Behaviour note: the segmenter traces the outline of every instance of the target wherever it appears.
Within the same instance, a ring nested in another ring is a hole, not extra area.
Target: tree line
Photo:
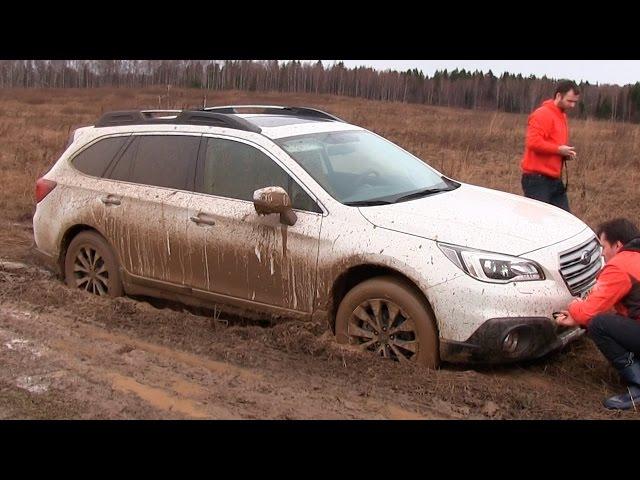
[[[518,113],[528,113],[552,95],[555,79],[506,73],[496,77],[492,72],[470,71],[463,69],[436,71],[430,78],[417,69],[402,71],[379,71],[366,67],[347,68],[340,62],[325,66],[320,62],[227,60],[0,60],[0,88],[18,87],[27,88],[71,88],[122,87],[139,88],[162,85],[209,90],[239,90],[342,95],[369,99],[475,109],[487,109]],[[576,115],[582,118],[594,118],[628,122],[640,122],[640,82],[626,85],[601,85],[584,82],[580,84],[581,96]]]

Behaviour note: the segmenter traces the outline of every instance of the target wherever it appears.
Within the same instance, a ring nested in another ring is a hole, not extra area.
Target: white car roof
[[[271,127],[269,126],[260,126],[262,134],[271,139],[275,139],[287,137],[315,133],[321,133],[333,131],[360,130],[364,130],[363,128],[347,123],[335,121],[307,121],[300,123],[293,123]],[[237,115],[245,118],[250,122],[252,117],[257,117],[257,115]]]

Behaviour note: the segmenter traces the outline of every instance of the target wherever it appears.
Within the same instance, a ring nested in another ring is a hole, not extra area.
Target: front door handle
[[[119,205],[121,204],[121,200],[119,198],[112,195],[108,195],[106,196],[101,198],[102,203],[106,205]]]
[[[198,214],[198,215],[190,217],[190,220],[195,223],[199,225],[201,224],[210,225],[215,225],[215,221],[211,216],[204,214]]]

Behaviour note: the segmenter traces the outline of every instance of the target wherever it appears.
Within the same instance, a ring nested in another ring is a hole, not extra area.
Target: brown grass
[[[462,181],[514,193],[521,194],[519,164],[523,149],[526,115],[475,111],[373,101],[326,95],[262,93],[232,91],[218,92],[155,87],[143,90],[115,89],[0,89],[0,163],[3,188],[0,203],[1,217],[11,220],[24,220],[33,213],[33,193],[35,180],[49,169],[62,152],[71,128],[80,125],[91,125],[104,111],[137,108],[181,108],[201,105],[206,93],[207,105],[254,103],[305,105],[322,109],[381,134],[410,151],[447,175]],[[569,165],[570,183],[569,194],[573,212],[592,227],[613,216],[625,216],[635,220],[640,218],[640,190],[636,187],[640,179],[639,158],[640,126],[599,121],[570,119],[571,141],[578,151],[578,159]]]

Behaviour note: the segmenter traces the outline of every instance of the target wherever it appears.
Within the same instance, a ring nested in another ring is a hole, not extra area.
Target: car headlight
[[[438,246],[448,259],[470,276],[482,281],[497,283],[504,283],[526,281],[544,280],[545,278],[542,268],[535,262],[521,258],[490,252],[465,248],[448,244],[438,243]]]

